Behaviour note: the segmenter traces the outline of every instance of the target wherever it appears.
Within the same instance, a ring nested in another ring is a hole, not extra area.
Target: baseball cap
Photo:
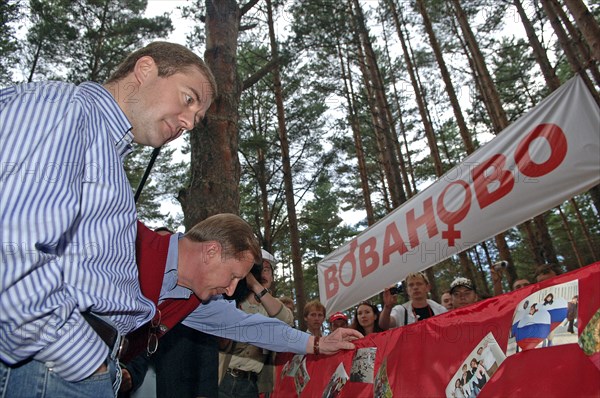
[[[261,249],[262,257],[262,259],[268,261],[272,266],[275,265],[276,265],[277,261],[273,255],[264,249]]]
[[[474,285],[470,279],[462,277],[456,277],[452,282],[450,286],[450,291],[451,295],[458,287],[464,287],[470,290],[476,291],[475,290]]]
[[[333,314],[332,314],[329,319],[329,322],[332,323],[335,321],[340,319],[346,321],[348,320],[347,316],[341,312],[337,312]]]

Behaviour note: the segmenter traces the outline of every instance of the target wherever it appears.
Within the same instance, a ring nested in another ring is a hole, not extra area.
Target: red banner
[[[600,352],[584,352],[583,338],[592,336],[592,350],[600,351],[600,314],[593,316],[600,310],[600,261],[578,270],[499,296],[413,324],[381,333],[372,334],[356,342],[357,350],[344,352],[329,357],[308,355],[304,358],[287,354],[278,355],[278,365],[274,397],[309,397],[479,397],[600,397],[600,369],[592,362],[598,359]],[[578,297],[574,320],[566,314]],[[484,358],[488,342],[490,349],[491,361]],[[353,360],[359,352],[366,361],[360,362]],[[369,355],[375,360],[369,364]]]

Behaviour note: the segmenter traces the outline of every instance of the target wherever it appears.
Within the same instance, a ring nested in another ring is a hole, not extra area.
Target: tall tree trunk
[[[534,55],[549,88],[551,92],[560,87],[560,82],[547,56],[547,54],[537,36],[533,25],[529,19],[524,9],[520,0],[513,0],[520,18],[525,30]]]
[[[402,47],[407,70],[409,74],[412,86],[415,93],[415,100],[416,100],[430,150],[430,153],[436,174],[439,178],[443,173],[443,169],[441,160],[439,155],[439,151],[432,126],[427,117],[426,108],[422,94],[419,87],[410,55],[406,42],[403,30],[403,22],[400,17],[399,12],[393,0],[386,0],[386,3],[392,15],[392,18]]]
[[[477,72],[477,76],[481,81],[483,93],[486,93],[490,106],[491,113],[490,115],[496,134],[500,133],[502,130],[508,126],[508,119],[500,101],[500,97],[490,74],[485,63],[485,60],[470,26],[459,0],[451,0],[454,7],[456,17],[472,57]]]
[[[583,68],[589,71],[592,75],[597,85],[600,85],[600,71],[594,61],[590,52],[590,49],[584,39],[579,29],[572,23],[567,14],[557,0],[552,0],[554,9],[560,19],[571,37],[570,43],[579,55],[580,62]]]
[[[532,226],[532,220],[528,220],[520,224],[518,228],[523,236],[525,236],[527,241],[527,245],[529,248],[533,261],[537,265],[545,263],[545,259],[541,249],[538,249],[539,245]]]
[[[561,217],[564,229],[567,234],[567,236],[577,260],[578,264],[578,267],[576,267],[570,262],[566,261],[566,267],[568,271],[571,271],[580,268],[584,265],[575,240],[573,235],[569,226],[568,220],[566,216],[562,210],[561,206],[558,206],[557,208]]]
[[[384,144],[384,149],[386,163],[384,167],[388,181],[388,187],[390,191],[393,206],[395,208],[406,201],[406,194],[404,191],[400,174],[400,169],[394,143],[394,137],[397,137],[393,129],[393,125],[388,118],[388,112],[389,106],[384,89],[384,83],[377,63],[377,59],[371,43],[361,7],[358,0],[351,0],[350,7],[357,30],[364,50],[365,60],[368,66],[366,70],[372,86],[372,91],[377,107],[377,112]]]
[[[277,112],[278,127],[280,139],[285,190],[286,201],[290,231],[291,249],[294,278],[294,285],[296,292],[297,317],[299,321],[300,329],[305,330],[307,326],[302,313],[304,307],[306,303],[306,296],[304,290],[304,275],[300,247],[300,240],[296,210],[291,165],[289,153],[289,148],[285,118],[284,103],[280,73],[280,66],[277,61],[272,71]],[[267,0],[267,9],[271,55],[272,60],[279,59],[273,19],[272,7],[271,0]]]
[[[393,130],[393,139],[395,151],[398,158],[403,182],[406,194],[408,198],[412,197],[416,190],[413,191],[409,177],[407,167],[405,162],[397,132],[395,129],[395,123],[393,123],[394,118],[392,114],[391,106],[388,106],[387,111],[388,121],[389,119]],[[387,30],[385,27],[384,19],[381,15],[382,28],[384,43],[385,60],[390,71],[392,70],[392,66],[391,57],[389,52],[389,48]],[[396,77],[392,75],[392,85],[394,93],[394,97],[400,126],[402,130],[404,129],[401,111],[396,91]],[[407,157],[408,163],[411,168],[409,154],[407,151]]]
[[[235,0],[210,1],[206,0],[206,41],[205,60],[215,76],[218,89],[218,94],[206,115],[205,122],[196,128],[190,135],[191,159],[191,182],[189,187],[180,191],[178,197],[184,213],[184,224],[187,230],[200,221],[214,214],[224,212],[239,213],[239,191],[240,165],[238,157],[238,107],[242,88],[237,72],[237,43],[241,13]]]
[[[592,52],[593,58],[600,63],[600,27],[582,0],[564,0],[565,4],[575,19],[576,23],[583,34]]]
[[[589,77],[586,73],[581,73],[585,67],[579,62],[575,51],[570,44],[569,38],[562,26],[552,1],[550,0],[541,0],[542,7],[548,18],[569,63],[572,69],[575,73],[579,73],[593,97],[596,103],[600,107],[600,97]]]
[[[586,239],[586,243],[591,255],[592,255],[592,260],[594,261],[598,260],[599,255],[597,249],[594,245],[588,228],[585,221],[582,216],[577,202],[573,197],[570,201],[571,205],[581,227],[583,232]]]
[[[544,214],[537,216],[533,218],[538,234],[538,240],[540,243],[543,250],[543,253],[546,263],[559,265],[559,263],[557,254],[552,241],[551,235],[550,235]]]
[[[337,47],[342,77],[344,84],[344,93],[348,106],[348,118],[353,134],[354,142],[358,165],[359,174],[364,203],[367,216],[367,221],[369,226],[375,223],[374,213],[372,205],[364,152],[362,144],[362,137],[358,117],[355,108],[355,103],[354,92],[352,82],[352,77],[350,73],[350,67],[346,68],[344,57],[343,58],[340,42]]]

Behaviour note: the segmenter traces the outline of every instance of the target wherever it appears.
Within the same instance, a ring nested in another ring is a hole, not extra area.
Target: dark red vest
[[[136,256],[142,293],[156,305],[157,305],[163,281],[171,235],[161,235],[149,229],[139,221],[137,222]],[[201,304],[200,300],[193,294],[187,299],[167,299],[159,305],[154,321],[158,322],[158,310],[160,311],[160,331],[157,337],[162,337],[165,333],[185,318]],[[150,322],[149,322],[128,335],[129,347],[121,360],[126,363],[146,350],[149,336]]]

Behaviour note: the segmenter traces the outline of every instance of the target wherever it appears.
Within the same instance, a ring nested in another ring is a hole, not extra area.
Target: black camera
[[[401,294],[403,293],[403,289],[402,285],[397,285],[399,286],[394,286],[389,289],[390,294],[395,295]]]
[[[237,304],[243,301],[252,292],[248,286],[245,278],[239,281],[233,294],[229,296],[225,294],[223,295],[226,299],[231,300],[235,300]],[[262,282],[262,273],[263,263],[257,263],[253,265],[250,271],[257,281]]]
[[[508,262],[504,260],[502,260],[493,264],[493,269],[496,271],[500,271],[503,269],[507,268],[508,264]]]

